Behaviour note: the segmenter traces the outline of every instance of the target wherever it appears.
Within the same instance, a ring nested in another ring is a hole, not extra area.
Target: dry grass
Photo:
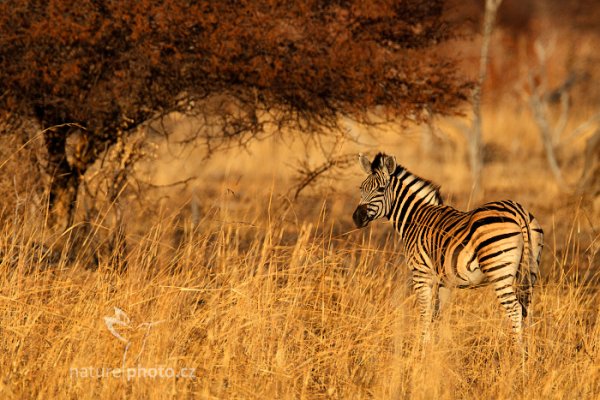
[[[126,272],[116,273],[122,267],[101,259],[97,270],[86,269],[86,258],[62,258],[51,267],[44,267],[47,254],[37,245],[48,236],[35,214],[27,213],[5,226],[0,238],[3,254],[0,264],[0,392],[3,398],[301,398],[453,399],[458,398],[598,398],[600,394],[600,304],[595,277],[598,266],[598,232],[587,206],[559,193],[546,170],[541,152],[524,153],[523,146],[535,147],[535,136],[512,131],[513,119],[506,119],[496,132],[512,132],[495,141],[499,155],[485,166],[484,198],[512,197],[526,205],[541,221],[548,236],[542,264],[543,279],[535,294],[532,321],[525,335],[530,356],[525,359],[511,341],[509,324],[490,290],[456,291],[436,329],[435,341],[421,350],[418,345],[417,311],[398,242],[389,225],[378,223],[363,231],[354,231],[349,222],[360,180],[358,169],[321,191],[305,194],[300,203],[292,204],[285,196],[290,173],[280,167],[290,160],[292,152],[271,153],[277,144],[263,144],[250,156],[229,156],[204,166],[188,158],[185,164],[203,178],[194,192],[199,201],[189,205],[190,192],[171,192],[171,197],[147,205],[142,218],[131,218]],[[422,155],[415,137],[387,135],[380,145],[418,173],[443,183],[443,192],[455,206],[463,208],[470,204],[468,178],[458,144],[446,143],[436,148],[437,160]],[[82,378],[82,368],[122,368],[125,344],[109,333],[103,317],[115,316],[114,306],[124,310],[131,320],[128,326],[115,326],[131,343],[125,359],[125,368],[193,368],[195,378]],[[159,181],[170,177],[184,178],[184,169],[172,164],[170,170],[158,163]],[[578,164],[574,161],[570,177],[575,177]]]

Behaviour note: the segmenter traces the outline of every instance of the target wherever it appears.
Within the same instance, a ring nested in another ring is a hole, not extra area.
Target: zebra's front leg
[[[420,315],[423,341],[428,343],[431,339],[431,325],[435,311],[437,314],[437,299],[433,287],[433,281],[432,276],[415,269],[413,271],[413,287],[416,293],[418,303],[420,311]]]
[[[451,289],[448,288],[441,282],[437,284],[437,291],[434,290],[433,297],[434,303],[433,316],[433,320],[439,317],[440,313],[445,307],[449,300],[451,292]]]

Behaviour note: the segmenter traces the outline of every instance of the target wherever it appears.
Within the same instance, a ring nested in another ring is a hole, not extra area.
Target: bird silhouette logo
[[[107,328],[112,335],[125,344],[125,348],[123,356],[123,366],[125,365],[127,353],[132,344],[132,340],[125,336],[117,330],[118,326],[131,333],[135,333],[140,330],[145,329],[145,330],[142,340],[141,347],[136,359],[138,361],[144,349],[146,341],[152,327],[165,321],[145,322],[141,323],[136,326],[133,326],[131,318],[119,307],[114,307],[114,316],[105,316],[104,321]]]

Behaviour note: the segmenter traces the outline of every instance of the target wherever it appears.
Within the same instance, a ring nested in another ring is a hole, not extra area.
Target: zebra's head
[[[359,155],[359,163],[362,168],[368,175],[360,186],[361,196],[360,202],[353,215],[353,221],[358,228],[365,227],[369,222],[382,217],[387,214],[391,205],[389,199],[390,195],[388,190],[392,176],[396,170],[397,164],[394,157],[379,153],[372,162],[364,155]]]

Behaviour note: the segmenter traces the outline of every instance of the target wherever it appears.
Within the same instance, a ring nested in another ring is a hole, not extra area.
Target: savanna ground
[[[546,234],[541,281],[536,289],[530,323],[525,335],[529,356],[525,359],[512,342],[509,325],[490,288],[456,291],[437,326],[434,342],[420,349],[417,308],[398,239],[388,223],[374,223],[364,230],[355,230],[351,222],[362,176],[357,164],[303,192],[293,201],[294,163],[303,147],[273,139],[258,143],[245,152],[224,153],[204,163],[192,150],[181,151],[174,143],[158,146],[157,160],[141,167],[140,175],[158,185],[198,176],[186,186],[160,188],[142,197],[122,200],[127,223],[127,251],[124,257],[100,257],[94,266],[86,256],[47,253],[46,248],[57,238],[44,226],[45,214],[34,206],[35,190],[18,192],[12,171],[5,170],[4,198],[13,200],[1,234],[0,289],[0,392],[3,398],[312,398],[443,399],[466,398],[598,398],[600,394],[600,338],[598,282],[599,217],[594,205],[558,188],[548,169],[530,116],[507,108],[486,110],[484,121],[487,147],[481,201],[509,198],[522,202],[541,222]],[[424,128],[388,128],[375,139],[359,127],[351,127],[362,143],[343,143],[337,151],[385,151],[414,172],[441,184],[446,202],[464,210],[472,206],[470,182],[459,119],[438,121],[445,134],[428,147],[422,141]],[[565,151],[563,162],[568,182],[579,179],[582,165],[580,141]],[[121,341],[108,330],[105,317],[117,318],[115,306],[127,314],[129,321],[112,326],[125,339]],[[109,228],[99,221],[83,246],[92,247]],[[194,377],[140,377],[162,367]],[[15,156],[5,149],[5,168],[19,168]],[[120,368],[147,368],[128,379]]]

